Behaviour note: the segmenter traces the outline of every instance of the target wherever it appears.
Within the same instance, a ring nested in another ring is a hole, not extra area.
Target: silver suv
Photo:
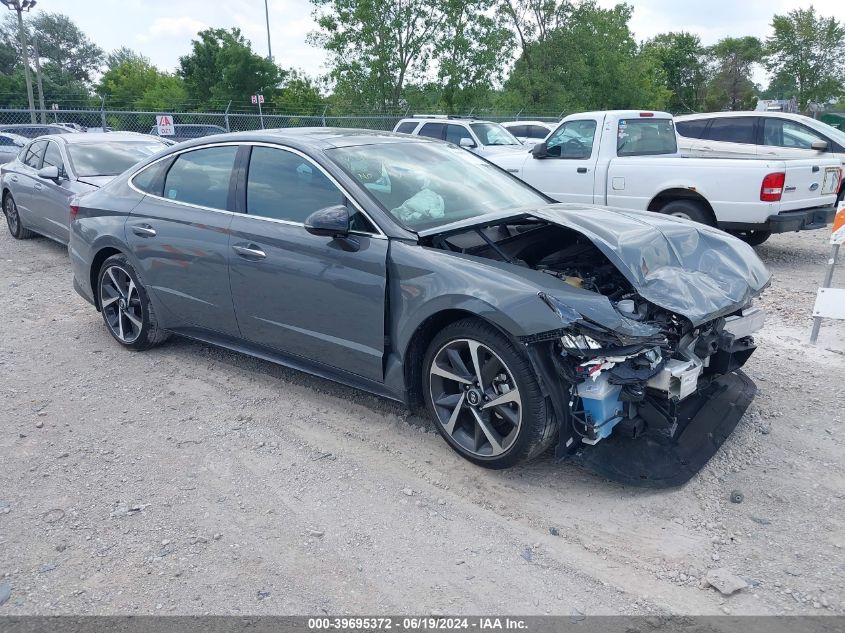
[[[498,123],[471,118],[448,115],[415,115],[414,117],[401,119],[392,131],[438,139],[453,143],[481,155],[497,152],[513,150],[528,151],[527,147]]]

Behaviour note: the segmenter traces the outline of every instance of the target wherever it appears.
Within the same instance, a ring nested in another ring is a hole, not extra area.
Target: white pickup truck
[[[719,227],[735,234],[753,245],[762,243],[773,233],[820,228],[832,221],[842,171],[838,159],[821,157],[795,160],[696,158],[679,155],[676,132],[671,114],[661,112],[618,111],[599,111],[571,115],[563,119],[546,140],[525,153],[493,153],[486,158],[558,201],[584,203],[665,213]]]

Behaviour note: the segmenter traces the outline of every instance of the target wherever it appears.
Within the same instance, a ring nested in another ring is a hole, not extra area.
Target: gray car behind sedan
[[[11,234],[20,240],[39,234],[64,244],[68,241],[69,210],[71,201],[74,197],[97,189],[136,163],[165,148],[166,144],[158,139],[136,133],[76,134],[71,133],[38,137],[27,144],[13,160],[0,167],[0,185],[3,209]]]

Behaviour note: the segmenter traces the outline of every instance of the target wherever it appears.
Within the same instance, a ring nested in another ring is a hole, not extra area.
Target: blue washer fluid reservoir
[[[594,444],[599,440],[608,437],[616,424],[622,420],[622,414],[624,406],[620,399],[622,385],[612,385],[609,381],[608,375],[604,372],[594,380],[588,379],[577,386],[577,392],[580,397],[587,421],[595,430],[596,440],[583,439],[587,443]]]

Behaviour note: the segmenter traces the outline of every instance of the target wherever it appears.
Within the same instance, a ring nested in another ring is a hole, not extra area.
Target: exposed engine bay
[[[584,314],[546,340],[525,340],[539,373],[562,384],[557,413],[562,418],[557,456],[574,456],[612,437],[615,443],[651,437],[648,451],[661,444],[673,453],[666,458],[661,476],[670,486],[690,477],[673,476],[674,469],[693,465],[697,456],[679,453],[676,445],[692,421],[688,411],[694,410],[699,419],[712,391],[726,381],[735,387],[733,410],[740,411],[723,437],[728,436],[756,391],[751,380],[737,372],[756,349],[752,334],[763,326],[765,313],[749,304],[695,326],[691,320],[644,299],[617,266],[587,237],[574,230],[536,218],[526,218],[432,237],[431,246],[458,253],[502,261],[548,274],[578,293],[595,293],[608,299],[621,323],[639,327],[640,336],[623,336],[605,324],[594,322]],[[647,463],[618,475],[619,463],[596,469],[639,486]],[[541,295],[551,307],[569,315],[566,299],[559,293],[556,299]],[[721,414],[709,422],[713,425],[725,424]],[[662,459],[650,454],[645,460]],[[614,452],[613,461],[623,459]],[[543,364],[550,355],[551,365]]]

